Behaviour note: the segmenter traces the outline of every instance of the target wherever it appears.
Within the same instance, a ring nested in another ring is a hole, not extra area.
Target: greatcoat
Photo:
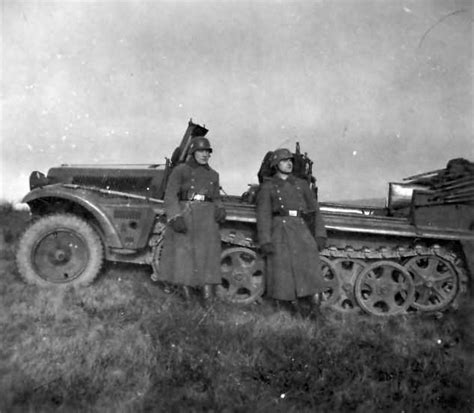
[[[164,206],[167,217],[168,224],[165,231],[158,278],[163,281],[190,286],[201,286],[207,284],[221,284],[220,265],[221,243],[218,223],[216,221],[216,208],[222,207],[219,191],[219,174],[208,165],[200,165],[192,158],[185,163],[177,165],[171,172],[165,193]],[[187,227],[187,233],[179,233],[174,231],[169,222],[178,216],[183,216]],[[204,201],[191,199],[205,197]]]
[[[275,251],[267,257],[266,293],[270,297],[281,300],[291,301],[297,298],[312,295],[318,292],[322,292],[324,287],[323,282],[318,247],[314,237],[321,237],[326,237],[326,231],[316,198],[306,181],[291,175],[285,180],[276,175],[263,181],[257,196],[257,220],[258,238],[260,245],[272,242]],[[312,211],[315,215],[315,232],[313,236],[301,215]]]

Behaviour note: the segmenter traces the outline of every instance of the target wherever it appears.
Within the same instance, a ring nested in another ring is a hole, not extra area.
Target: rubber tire
[[[92,226],[83,219],[71,214],[61,213],[41,217],[33,222],[25,231],[20,238],[16,258],[17,267],[22,278],[28,283],[43,287],[58,287],[62,288],[74,286],[86,286],[92,283],[99,273],[102,267],[104,259],[104,248],[101,240],[99,236]],[[68,230],[78,235],[85,241],[89,254],[89,260],[83,272],[77,277],[68,282],[61,283],[57,283],[46,280],[36,273],[32,261],[32,252],[37,242],[45,236],[56,229],[63,229]]]

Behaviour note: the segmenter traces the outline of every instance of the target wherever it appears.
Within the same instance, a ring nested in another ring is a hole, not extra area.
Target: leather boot
[[[182,288],[183,297],[185,301],[190,302],[191,302],[193,297],[192,296],[191,287],[187,286],[188,285],[183,285]]]
[[[207,284],[203,286],[202,291],[202,302],[203,307],[207,309],[211,307],[213,305],[215,296],[214,287],[215,286],[211,284]]]
[[[310,296],[307,296],[303,297],[299,297],[297,300],[297,308],[298,312],[303,319],[305,319],[309,318],[312,312],[313,308],[313,303]]]
[[[308,297],[310,305],[310,309],[309,318],[313,320],[319,319],[319,320],[323,321],[323,318],[321,310],[322,298],[322,293],[317,293],[313,295]]]
[[[285,312],[292,316],[297,316],[299,312],[298,310],[299,306],[297,300],[291,301],[278,300],[274,299],[272,304],[275,311],[280,311]]]
[[[310,295],[310,300],[311,300],[313,305],[320,307],[322,303],[323,299],[323,293],[319,292],[315,294],[311,296]]]
[[[215,294],[214,293],[214,285],[210,284],[207,284],[203,286],[202,294],[205,301],[208,301],[214,299]]]

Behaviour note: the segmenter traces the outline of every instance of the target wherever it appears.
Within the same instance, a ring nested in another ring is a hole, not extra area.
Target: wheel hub
[[[375,294],[379,295],[379,296],[383,297],[387,296],[389,292],[389,288],[387,286],[381,285],[380,286],[376,286],[375,290]]]
[[[60,249],[58,249],[58,250],[54,252],[54,259],[57,263],[61,263],[67,261],[67,254],[64,250]]]
[[[234,281],[236,281],[238,283],[243,282],[241,281],[245,278],[245,274],[244,274],[240,272],[236,272],[232,274]]]
[[[85,240],[76,232],[70,229],[59,229],[45,235],[37,241],[35,248],[32,251],[32,262],[39,276],[45,280],[55,283],[69,282],[74,279],[80,276],[86,267],[89,259],[89,252]]]

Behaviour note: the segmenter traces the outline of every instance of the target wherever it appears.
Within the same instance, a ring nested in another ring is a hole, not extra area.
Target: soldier
[[[293,156],[288,149],[278,149],[273,152],[270,162],[274,174],[269,178],[264,179],[257,196],[257,222],[258,236],[262,254],[267,257],[266,291],[268,296],[277,300],[293,304],[292,309],[301,311],[304,316],[316,314],[319,295],[323,290],[323,282],[320,265],[319,251],[325,247],[326,239],[326,232],[317,200],[306,181],[292,175],[293,167]],[[305,215],[313,215],[313,222],[314,234],[310,230],[303,217]]]
[[[220,258],[221,250],[219,224],[225,221],[225,210],[220,199],[219,188],[219,174],[208,165],[212,149],[208,139],[201,136],[193,138],[190,147],[188,160],[174,168],[170,176],[165,193],[164,203],[168,224],[165,234],[160,269],[159,279],[182,286],[185,298],[189,300],[191,296],[191,287],[201,287],[205,303],[214,297],[214,284],[221,284],[220,267]]]

